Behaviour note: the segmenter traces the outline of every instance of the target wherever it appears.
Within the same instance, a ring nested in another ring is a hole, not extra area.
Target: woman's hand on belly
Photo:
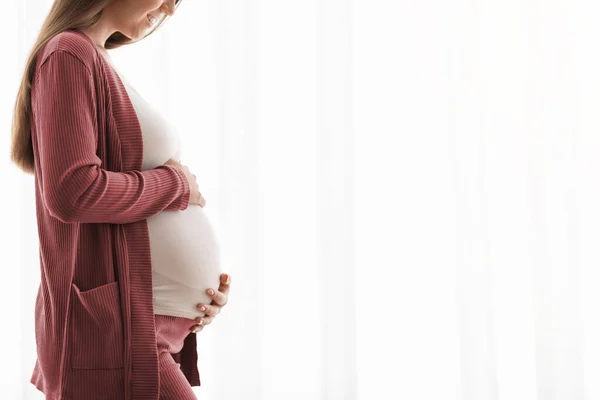
[[[216,315],[220,313],[222,308],[227,304],[229,291],[231,280],[230,276],[227,274],[221,274],[220,279],[220,285],[218,290],[208,289],[207,293],[213,300],[209,305],[200,303],[196,307],[206,315],[203,317],[196,317],[196,324],[189,328],[192,333],[200,332],[205,326],[211,324]]]
[[[196,176],[190,172],[188,167],[182,164],[178,161],[172,158],[171,158],[165,162],[164,165],[168,165],[175,166],[181,169],[184,173],[189,184],[190,190],[189,204],[197,204],[204,208],[206,201],[199,191],[199,188],[196,180]]]

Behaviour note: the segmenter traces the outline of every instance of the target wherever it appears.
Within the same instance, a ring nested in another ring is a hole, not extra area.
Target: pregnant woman
[[[195,400],[191,386],[201,385],[197,368],[196,333],[213,320],[227,302],[231,277],[221,273],[218,241],[203,208],[205,203],[195,177],[181,161],[181,140],[175,128],[138,93],[113,62],[107,50],[138,41],[153,32],[178,5],[177,0],[55,0],[27,61],[14,112],[11,160],[24,171],[34,175],[40,252],[41,280],[35,303],[37,358],[30,381],[51,400],[107,399],[148,400]]]

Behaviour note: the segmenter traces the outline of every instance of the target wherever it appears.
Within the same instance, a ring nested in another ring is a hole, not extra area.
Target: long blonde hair
[[[35,71],[36,59],[39,52],[52,37],[66,30],[87,28],[95,24],[100,18],[104,9],[114,0],[55,0],[50,11],[43,24],[26,62],[20,86],[17,95],[13,113],[10,157],[12,162],[24,172],[30,174],[34,174],[34,159],[31,132],[31,91],[32,81]],[[107,40],[105,48],[112,49],[127,45],[135,42],[119,32],[115,32]],[[154,33],[169,16],[165,14],[156,26],[145,37]],[[182,2],[178,0],[176,7]]]

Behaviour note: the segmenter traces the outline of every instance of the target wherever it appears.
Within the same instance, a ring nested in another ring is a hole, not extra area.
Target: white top
[[[199,303],[210,304],[212,300],[206,293],[206,289],[211,288],[218,289],[221,271],[219,244],[213,228],[202,207],[190,204],[187,209],[175,211],[163,211],[149,218],[148,222],[151,251],[154,306],[154,314],[177,316],[193,319],[204,314],[195,307]],[[169,158],[180,159],[181,142],[177,130],[162,116],[160,112],[145,101],[121,73],[118,72],[137,114],[143,133],[143,171],[164,164]]]

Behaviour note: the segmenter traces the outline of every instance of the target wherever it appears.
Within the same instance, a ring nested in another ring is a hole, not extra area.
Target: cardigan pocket
[[[70,320],[71,367],[75,369],[98,369],[123,368],[123,361],[124,345],[122,320],[118,282],[114,281],[83,292],[72,282],[72,304]]]

